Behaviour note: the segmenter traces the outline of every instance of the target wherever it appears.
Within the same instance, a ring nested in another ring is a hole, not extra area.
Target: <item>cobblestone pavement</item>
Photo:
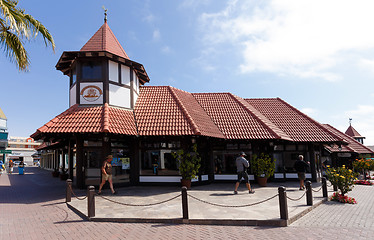
[[[374,239],[374,233],[374,206],[374,186],[356,186],[349,195],[355,197],[358,202],[356,205],[340,204],[328,202],[321,205],[287,227],[255,227],[241,226],[187,225],[136,223],[131,224],[127,223],[91,222],[83,220],[68,208],[64,202],[64,191],[65,183],[56,178],[52,178],[50,172],[27,166],[25,175],[15,174],[11,175],[3,174],[0,178],[0,240],[17,239],[299,239]]]

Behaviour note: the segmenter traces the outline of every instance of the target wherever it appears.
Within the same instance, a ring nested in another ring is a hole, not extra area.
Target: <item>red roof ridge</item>
[[[235,100],[250,114],[255,118],[267,129],[274,135],[279,139],[283,139],[292,141],[292,138],[289,136],[278,127],[271,121],[267,118],[250,104],[242,98],[239,97],[231,93],[228,94]],[[281,134],[282,135],[284,136],[282,138]]]
[[[329,124],[324,124],[322,125],[326,125],[336,131],[339,132],[344,136],[354,142],[354,143],[359,145],[367,150],[368,150],[372,153],[374,153],[374,151],[366,146],[359,142],[351,136],[350,136],[347,134],[340,131]],[[358,152],[357,150],[351,147],[347,146],[344,146],[350,149],[354,152]]]
[[[335,138],[340,141],[344,144],[347,144],[347,142],[346,142],[338,136],[330,131],[326,128],[320,123],[310,117],[297,109],[291,105],[286,102],[282,99],[278,97],[275,99],[277,99],[292,109],[296,112],[301,115],[306,119],[312,123],[313,123],[319,128],[323,131],[331,135]]]
[[[30,136],[30,137],[35,138],[36,136],[50,127],[51,122],[55,123],[59,121],[61,117],[62,117],[68,114],[73,111],[77,108],[78,108],[78,104],[75,104],[69,108],[55,117],[51,120],[49,121],[41,127],[36,130],[36,132],[31,135]]]
[[[105,132],[109,132],[109,107],[108,103],[105,103],[103,109],[103,131]]]
[[[186,117],[188,122],[191,126],[193,130],[195,135],[201,135],[201,132],[191,116],[188,112],[182,101],[179,98],[175,92],[174,87],[168,86],[168,88],[171,94],[176,101],[177,101],[178,105],[181,109],[181,110]],[[191,93],[181,90],[182,91],[186,93],[192,94]]]

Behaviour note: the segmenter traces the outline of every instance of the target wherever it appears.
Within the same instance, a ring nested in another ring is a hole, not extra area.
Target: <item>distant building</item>
[[[32,155],[36,153],[36,148],[42,143],[40,142],[35,142],[33,138],[27,137],[9,137],[8,145],[9,146],[5,149],[11,151],[11,154],[7,154],[7,160],[12,159],[13,161],[22,160],[28,165],[32,165],[33,163],[33,159]]]
[[[350,119],[350,125],[346,131],[345,134],[346,134],[351,137],[355,139],[357,141],[362,144],[364,144],[363,139],[364,139],[366,138],[362,136],[352,127],[351,122],[352,119]]]
[[[5,149],[7,146],[8,138],[7,123],[7,119],[4,113],[0,107],[0,152],[0,161],[3,161],[4,163],[5,155]]]

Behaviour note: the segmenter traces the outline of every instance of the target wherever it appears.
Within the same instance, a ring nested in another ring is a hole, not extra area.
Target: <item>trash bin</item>
[[[19,173],[19,175],[23,175],[24,173],[24,167],[18,167]]]

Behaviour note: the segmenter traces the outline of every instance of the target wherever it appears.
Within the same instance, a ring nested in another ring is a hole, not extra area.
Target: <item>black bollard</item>
[[[310,181],[306,181],[306,197],[307,205],[312,206],[313,204],[312,188],[311,182]]]
[[[71,191],[72,185],[72,181],[71,179],[67,179],[66,182],[66,202],[71,202],[71,193],[72,195]]]
[[[337,185],[333,185],[333,189],[336,193],[338,190],[338,189]]]
[[[93,186],[89,186],[87,192],[87,203],[88,217],[89,219],[93,217],[95,217],[95,187]]]
[[[282,186],[278,188],[279,198],[280,216],[281,219],[288,220],[288,210],[287,201],[286,188]]]
[[[188,209],[187,192],[187,187],[183,186],[182,189],[182,205],[183,219],[187,219],[189,218],[188,213]]]
[[[327,181],[325,177],[323,177],[322,180],[322,188],[323,196],[324,198],[328,198],[327,183]]]

